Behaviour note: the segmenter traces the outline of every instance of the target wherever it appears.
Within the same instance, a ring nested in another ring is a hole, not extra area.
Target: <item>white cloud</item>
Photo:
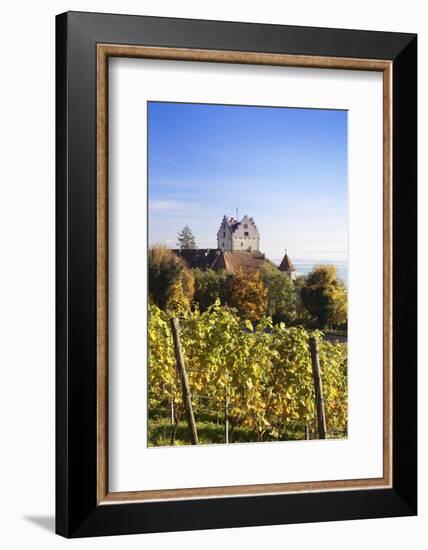
[[[149,210],[155,212],[169,212],[173,211],[182,210],[188,208],[189,206],[188,204],[180,201],[172,200],[149,200]]]

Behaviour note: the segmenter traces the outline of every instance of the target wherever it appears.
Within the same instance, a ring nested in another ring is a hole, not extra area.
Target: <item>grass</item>
[[[217,415],[212,413],[202,413],[197,416],[197,425],[198,439],[200,444],[225,444],[225,428],[223,418],[217,419]],[[171,438],[174,428],[171,423],[170,418],[158,411],[150,411],[148,428],[149,438],[149,446],[167,446],[171,445]],[[229,428],[229,442],[233,436],[233,442],[247,442],[256,441],[256,437],[254,433],[242,427],[236,427],[231,435],[231,431]],[[184,418],[178,424],[177,428],[175,445],[186,445],[190,444],[188,424]]]
[[[225,429],[223,417],[212,412],[203,411],[196,415],[196,420],[199,444],[225,444]],[[149,438],[148,447],[171,446],[171,438],[174,428],[166,409],[151,409],[149,413],[148,430]],[[229,426],[229,443],[239,443],[258,442],[257,435],[252,431],[240,426],[235,426],[232,430]],[[179,422],[177,427],[175,445],[190,445],[189,430],[185,418]],[[288,427],[285,433],[279,440],[305,440],[304,426],[301,424],[295,424]],[[346,434],[340,435],[335,436],[335,438],[347,436]],[[270,439],[270,441],[276,441],[279,439]],[[315,433],[311,437],[316,439]]]

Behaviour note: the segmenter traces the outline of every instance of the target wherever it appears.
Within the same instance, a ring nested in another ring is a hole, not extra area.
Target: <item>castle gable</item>
[[[260,236],[256,225],[253,218],[245,215],[241,221],[238,220],[232,217],[228,218],[224,216],[219,230],[217,234],[218,248],[223,251],[259,251]]]

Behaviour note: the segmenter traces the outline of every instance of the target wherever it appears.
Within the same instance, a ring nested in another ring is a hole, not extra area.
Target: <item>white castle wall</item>
[[[217,235],[218,248],[221,250],[230,250],[245,251],[249,250],[254,251],[259,251],[260,237],[258,230],[253,219],[246,216],[244,217],[234,231],[232,231],[226,219],[224,217]]]

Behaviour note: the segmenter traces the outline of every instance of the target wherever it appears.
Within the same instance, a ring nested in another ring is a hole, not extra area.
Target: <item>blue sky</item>
[[[292,258],[319,260],[347,260],[347,115],[346,111],[148,102],[149,244],[161,243],[175,247],[178,233],[186,223],[192,230],[199,248],[216,247],[216,234],[224,214],[234,217],[238,206],[240,219],[245,214],[254,217],[261,236],[260,249],[273,260],[282,258],[285,247]]]

